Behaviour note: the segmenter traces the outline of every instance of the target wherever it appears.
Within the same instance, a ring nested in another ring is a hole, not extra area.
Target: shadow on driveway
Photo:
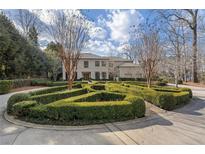
[[[190,101],[192,102],[190,102],[183,107],[180,108],[173,111],[174,112],[179,113],[192,115],[199,116],[203,115],[204,114],[199,111],[205,108],[205,99],[199,98],[194,98]]]

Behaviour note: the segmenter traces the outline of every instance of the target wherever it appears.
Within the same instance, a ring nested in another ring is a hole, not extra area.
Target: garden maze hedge
[[[102,123],[108,122],[119,121],[143,117],[145,114],[145,104],[144,100],[154,104],[155,105],[166,110],[172,110],[188,102],[192,96],[191,90],[186,88],[179,88],[161,87],[147,88],[141,85],[138,85],[133,82],[116,83],[114,82],[100,83],[86,84],[88,83],[75,83],[74,90],[67,90],[66,86],[57,86],[42,90],[40,90],[28,93],[21,93],[12,95],[9,99],[7,105],[7,112],[9,114],[26,121],[43,124],[72,125],[78,125]]]

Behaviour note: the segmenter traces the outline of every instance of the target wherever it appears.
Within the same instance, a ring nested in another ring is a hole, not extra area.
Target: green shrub
[[[105,90],[105,85],[103,84],[94,84],[96,85],[92,85],[91,88],[97,90]]]
[[[135,98],[130,99],[129,98],[130,102],[128,100],[124,101],[109,101],[103,102],[105,101],[99,102],[71,102],[69,103],[67,102],[55,104],[49,104],[43,107],[42,108],[38,106],[33,108],[31,108],[31,112],[29,114],[31,118],[45,119],[49,119],[54,121],[63,122],[71,122],[80,121],[86,123],[95,123],[96,121],[107,122],[115,120],[120,120],[131,119],[136,117],[140,117],[144,116],[145,112],[145,105],[142,99],[137,97]]]
[[[13,115],[20,116],[27,116],[30,111],[30,108],[35,106],[39,104],[35,101],[21,101],[23,102],[19,102],[13,105],[13,110],[12,108],[13,112],[12,111]]]
[[[157,94],[156,101],[152,103],[159,107],[166,110],[173,110],[175,108],[176,104],[176,101],[175,103],[174,97],[172,93],[160,92],[162,93],[159,93]]]
[[[110,92],[100,91],[102,92],[95,92],[89,93],[85,95],[75,97],[71,98],[72,101],[77,102],[91,102],[106,101],[115,101],[113,100],[119,101],[124,99],[125,97],[126,96],[121,94]]]
[[[70,97],[81,95],[87,93],[87,89],[75,89],[70,91],[66,91],[51,93],[39,95],[35,95],[31,97],[31,99],[43,104],[47,104],[58,100],[63,99]]]
[[[52,84],[52,82],[44,79],[34,79],[31,81],[31,85],[34,86],[48,86]]]
[[[181,88],[169,87],[151,88],[151,89],[134,85],[130,85],[130,87],[127,87],[126,84],[122,84],[125,86],[122,86],[118,84],[111,84],[107,86],[107,90],[114,92],[118,92],[126,94],[128,93],[134,95],[140,96],[145,100],[163,109],[168,110],[172,110],[176,108],[178,104],[185,104],[182,102],[188,102],[189,100],[186,95],[181,95],[184,91],[189,93],[190,99],[192,95],[192,93],[191,89],[187,88]],[[174,93],[175,95],[179,94],[180,97],[178,99],[174,97]],[[127,81],[126,83],[128,83]]]
[[[34,95],[38,95],[50,93],[57,92],[67,89],[67,85],[65,86],[60,86],[48,88],[41,90],[39,90],[31,92],[29,93],[33,96]]]
[[[30,96],[30,94],[26,93],[17,93],[19,94],[15,94],[10,97],[7,103],[7,112],[10,113],[12,112],[12,108],[14,104],[22,101],[29,100]]]
[[[189,92],[189,97],[192,98],[193,94],[192,95],[192,90],[189,88],[180,88],[181,91],[183,91],[187,92],[185,91]]]
[[[9,92],[11,90],[12,86],[12,81],[10,80],[0,80],[0,94],[4,94]]]
[[[139,118],[144,116],[145,114],[146,107],[144,102],[142,98],[140,97],[135,96],[127,95],[125,99],[123,100],[125,100],[132,103],[133,107],[133,112],[134,116]]]
[[[178,105],[187,104],[185,103],[189,102],[190,98],[190,95],[188,91],[183,91],[185,92],[175,93],[173,95],[175,100],[175,104]]]
[[[57,81],[53,82],[48,82],[47,86],[60,86],[67,85],[67,81]]]
[[[12,80],[12,88],[18,88],[27,86],[31,86],[31,79],[14,79],[16,80]]]

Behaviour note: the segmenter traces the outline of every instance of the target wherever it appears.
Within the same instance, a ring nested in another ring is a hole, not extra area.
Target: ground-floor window
[[[91,72],[82,72],[82,76],[84,80],[88,80],[91,79]]]
[[[100,79],[100,72],[95,72],[95,79],[98,80]]]
[[[114,79],[114,74],[110,72],[109,73],[109,79],[112,80]]]
[[[102,72],[102,79],[106,79],[106,72]]]

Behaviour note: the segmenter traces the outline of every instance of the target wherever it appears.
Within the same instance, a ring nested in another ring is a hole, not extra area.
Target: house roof
[[[132,62],[132,60],[127,59],[119,57],[115,57],[114,56],[110,57],[106,57],[110,59],[108,60],[115,61],[119,61],[128,62]]]
[[[118,67],[139,67],[139,65],[132,63],[123,63],[123,64]]]
[[[81,53],[80,56],[81,59],[109,59],[107,57],[103,57],[90,53]]]

